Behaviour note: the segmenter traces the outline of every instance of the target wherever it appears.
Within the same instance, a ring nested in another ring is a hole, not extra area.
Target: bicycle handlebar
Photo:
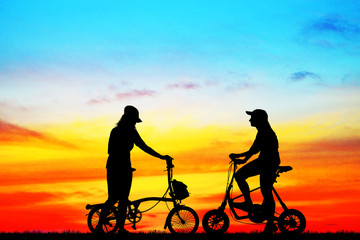
[[[169,169],[174,167],[174,166],[172,162],[173,158],[169,157],[171,158],[166,159],[167,168]]]
[[[237,158],[233,157],[234,158],[230,157],[231,161],[230,160],[229,165],[232,161],[234,164],[244,164],[247,162],[245,161],[244,160],[244,159]]]

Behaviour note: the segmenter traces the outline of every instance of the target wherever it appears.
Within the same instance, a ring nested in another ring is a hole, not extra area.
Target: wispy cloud
[[[199,84],[192,82],[178,82],[176,83],[175,83],[167,85],[167,88],[170,89],[183,89],[190,90],[199,88],[200,86]]]
[[[58,199],[60,197],[53,194],[44,192],[16,192],[14,193],[0,193],[0,202],[1,206],[10,207],[23,206],[27,206],[47,202]],[[8,200],[11,199],[11,201]],[[26,199],[26,201],[23,200]]]
[[[111,101],[112,100],[106,97],[102,97],[100,98],[92,99],[87,102],[88,105],[93,105],[106,103],[110,103]]]
[[[340,139],[342,138],[336,139],[331,139],[321,140],[304,143],[298,143],[298,148],[302,149],[306,149],[307,152],[317,152],[320,148],[322,151],[337,152],[335,151],[353,152],[353,153],[357,152],[360,147],[360,138],[354,137],[355,138]]]
[[[226,90],[231,91],[239,91],[244,90],[251,89],[257,86],[255,85],[257,84],[252,83],[248,81],[237,81],[239,82],[234,82],[230,84],[226,87]]]
[[[358,73],[354,73],[346,74],[342,79],[342,83],[346,85],[357,86],[359,86],[360,84],[360,72],[356,72]]]
[[[324,32],[330,32],[339,34],[345,37],[352,35],[359,35],[360,33],[360,27],[340,16],[336,15],[330,15],[315,21],[311,24],[311,28],[315,31],[323,33]]]
[[[291,73],[290,79],[295,82],[299,82],[304,80],[308,78],[310,78],[319,81],[321,80],[321,77],[318,75],[312,72],[304,71],[298,71],[300,72],[296,72],[292,74]]]
[[[55,138],[47,135],[38,131],[33,130],[14,124],[8,122],[0,119],[0,141],[3,143],[15,143],[32,141],[37,140],[44,141],[44,142],[64,147],[69,148],[75,148],[77,147],[72,144]]]
[[[157,91],[146,89],[141,90],[135,89],[132,90],[123,92],[121,92],[115,93],[115,95],[111,97],[105,96],[100,97],[91,99],[88,101],[87,102],[88,105],[93,105],[110,103],[121,100],[126,99],[141,97],[151,97],[155,96],[156,92]]]
[[[126,92],[121,92],[116,94],[115,97],[117,100],[129,98],[137,97],[154,96],[156,92],[152,90],[146,89],[140,90],[134,89],[134,90]]]
[[[344,16],[336,15],[326,15],[322,17],[309,22],[305,25],[301,34],[298,40],[301,43],[308,43],[325,48],[333,48],[340,47],[345,48],[358,49],[358,42],[360,38],[360,28],[359,24],[349,19]]]
[[[14,141],[22,139],[24,140],[30,138],[36,138],[40,139],[44,138],[44,135],[36,131],[32,130],[13,124],[10,123],[0,119],[0,140],[3,141]]]

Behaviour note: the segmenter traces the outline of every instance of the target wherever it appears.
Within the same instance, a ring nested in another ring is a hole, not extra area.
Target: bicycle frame
[[[173,207],[169,212],[165,222],[164,229],[168,228],[171,233],[195,233],[199,225],[199,218],[196,212],[191,208],[181,204],[181,200],[182,200],[189,196],[186,185],[178,181],[173,180],[173,170],[174,166],[172,163],[173,158],[169,158],[166,160],[167,166],[167,170],[168,186],[163,196],[161,197],[148,197],[139,199],[132,201],[128,201],[126,205],[127,211],[125,216],[128,221],[133,224],[132,226],[135,231],[136,229],[136,223],[140,221],[142,217],[142,213],[150,210],[156,206],[160,202],[173,202]],[[85,208],[91,211],[87,215],[87,223],[91,232],[106,233],[115,233],[122,225],[122,214],[124,213],[119,212],[119,202],[118,202],[110,208],[104,204],[106,203],[92,205],[88,204]],[[146,210],[142,211],[139,210],[140,203],[149,201],[158,201],[153,206]],[[169,193],[171,197],[165,197]]]
[[[233,166],[232,173],[232,177],[226,189],[226,191],[224,199],[220,207],[219,208],[220,211],[224,211],[226,207],[227,204],[229,204],[229,207],[234,217],[238,220],[247,219],[251,217],[250,212],[247,212],[247,215],[245,215],[239,216],[235,210],[235,208],[233,205],[233,201],[239,198],[243,197],[243,194],[237,196],[233,198],[231,198],[231,194],[230,194],[232,187],[233,189],[233,184],[235,176],[236,169],[236,164],[232,162]],[[288,210],[287,206],[285,204],[281,199],[279,195],[275,189],[272,185],[272,190],[274,193],[280,204],[284,210]],[[276,182],[277,177],[279,177],[281,172],[282,172],[280,168],[279,168],[276,173],[274,178],[274,182]],[[250,193],[255,191],[261,189],[261,187],[258,187],[251,190],[250,189]],[[287,171],[291,170],[291,167],[282,167],[288,169],[286,170],[283,171]]]
[[[133,201],[129,201],[128,206],[128,212],[131,213],[131,211],[133,216],[132,217],[130,213],[129,215],[134,219],[129,219],[133,224],[133,229],[136,230],[136,223],[140,221],[140,220],[136,221],[137,213],[141,213],[138,209],[141,203],[149,201],[168,202],[172,202],[175,209],[179,206],[180,206],[181,200],[175,199],[174,196],[174,190],[172,187],[171,181],[173,180],[173,169],[174,165],[172,164],[172,160],[167,160],[167,170],[166,168],[167,173],[168,183],[168,187],[163,197],[149,197],[138,199]],[[168,219],[167,219],[164,226],[164,229],[166,229],[168,223]],[[168,194],[172,197],[168,198],[164,197],[169,191],[170,193]],[[179,218],[181,218],[180,215]]]
[[[173,202],[173,210],[182,222],[183,220],[178,211],[180,209],[185,206],[181,205],[181,200],[176,198],[175,195],[174,190],[172,186],[173,174],[173,169],[174,165],[172,163],[172,159],[168,159],[170,160],[166,160],[167,165],[166,170],[167,171],[168,187],[164,193],[163,197],[148,197],[139,199],[132,201],[129,200],[127,206],[127,213],[126,218],[133,224],[132,228],[136,231],[136,223],[140,221],[142,216],[142,212],[138,209],[141,203],[149,201],[166,202]],[[99,204],[88,204],[85,209],[91,209],[95,207],[102,208],[106,205],[103,203]],[[165,222],[164,229],[166,229],[170,223],[170,212]],[[118,206],[114,205],[114,211],[118,211]],[[170,197],[165,197],[169,191]],[[143,212],[145,212],[157,205],[155,204],[154,206]]]
[[[262,223],[268,219],[261,204],[254,204],[247,209],[244,209],[241,202],[234,202],[234,200],[244,196],[242,195],[232,197],[231,191],[232,189],[235,176],[236,166],[233,162],[230,163],[234,164],[229,167],[225,196],[223,201],[218,209],[212,209],[205,213],[202,220],[203,228],[206,233],[224,233],[228,230],[230,222],[227,214],[224,210],[229,203],[230,213],[234,220],[248,219],[254,223]],[[272,187],[272,191],[280,203],[280,204],[284,211],[276,214],[273,219],[278,229],[273,229],[272,231],[279,229],[282,233],[295,235],[303,232],[306,227],[306,218],[299,210],[293,209],[288,209],[273,186]],[[274,184],[281,173],[292,170],[292,167],[288,166],[279,166],[274,175],[273,180]],[[247,214],[239,216],[235,210],[235,208],[240,209],[247,213]],[[262,187],[258,187],[251,190],[250,193],[259,189]],[[230,177],[232,172],[232,177]]]

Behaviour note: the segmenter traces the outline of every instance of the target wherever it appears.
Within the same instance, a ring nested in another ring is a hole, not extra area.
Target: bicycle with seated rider
[[[245,197],[243,194],[236,196],[232,195],[233,184],[238,164],[243,164],[244,162],[238,159],[233,158],[230,162],[228,173],[228,178],[224,200],[218,209],[214,209],[207,212],[204,216],[202,222],[203,228],[206,233],[223,233],[227,231],[230,225],[229,218],[225,212],[225,209],[228,203],[230,209],[230,213],[235,220],[249,219],[252,223],[263,223],[266,219],[263,206],[259,204],[254,204],[248,208],[244,208],[243,202],[236,202],[235,200]],[[275,195],[283,209],[282,213],[278,216],[274,216],[274,222],[282,233],[291,234],[300,234],[305,230],[306,224],[306,220],[303,214],[299,211],[295,209],[289,209],[282,200],[273,186],[272,187],[272,191]],[[274,183],[281,174],[292,170],[292,166],[279,166],[276,171],[274,177]],[[260,189],[258,186],[257,188],[250,190],[250,193]],[[237,213],[236,209],[243,211],[243,213],[239,214]]]
[[[164,225],[164,229],[168,228],[171,233],[182,233],[191,234],[197,231],[199,224],[199,219],[197,213],[191,208],[181,204],[181,201],[189,196],[189,193],[186,185],[179,181],[173,180],[173,170],[174,166],[172,162],[172,157],[166,160],[167,165],[166,170],[167,171],[168,187],[162,197],[147,197],[132,201],[128,201],[127,207],[126,218],[132,225],[133,229],[136,230],[136,225],[142,218],[142,214],[156,206],[160,202],[169,202],[173,204],[173,207],[170,211],[167,217]],[[103,225],[101,227],[104,233],[115,233],[120,227],[119,218],[120,220],[118,205],[116,204],[111,208],[107,210],[105,218],[101,224],[100,219],[101,213],[105,208],[105,204],[95,204],[93,205],[87,204],[86,209],[90,210],[87,220],[90,231],[96,233],[96,229],[99,224]],[[144,211],[139,210],[141,202],[156,201],[154,206]]]

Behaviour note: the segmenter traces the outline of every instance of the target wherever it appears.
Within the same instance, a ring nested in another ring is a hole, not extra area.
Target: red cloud
[[[75,146],[69,143],[46,135],[40,132],[22,127],[5,121],[0,119],[0,141],[3,142],[11,143],[22,142],[26,142],[32,140],[39,140],[52,144],[70,148],[75,148]]]
[[[55,200],[59,198],[59,196],[55,196],[54,194],[43,192],[17,192],[13,193],[0,193],[0,206],[5,207],[27,206],[32,206],[32,205],[51,201]]]
[[[40,133],[36,131],[31,130],[12,124],[4,121],[0,119],[0,140],[3,141],[12,141],[25,140],[29,138],[43,138],[44,136]]]
[[[311,142],[301,143],[297,143],[297,147],[303,149],[307,151],[315,152],[320,151],[358,151],[359,148],[360,150],[360,138],[349,138],[343,139],[339,138],[341,139],[334,139],[320,140]]]

